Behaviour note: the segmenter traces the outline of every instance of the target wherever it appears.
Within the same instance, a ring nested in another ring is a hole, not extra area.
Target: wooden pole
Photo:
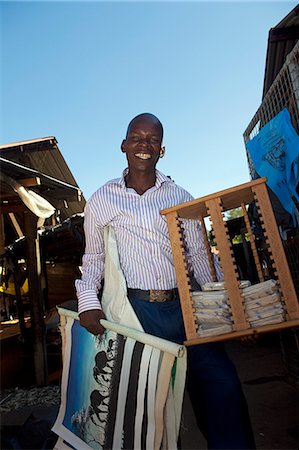
[[[190,281],[183,246],[181,228],[178,219],[178,215],[176,212],[172,212],[166,215],[169,233],[171,237],[171,244],[173,257],[176,273],[177,283],[180,297],[182,313],[184,321],[185,329],[187,340],[195,339],[198,336],[197,331],[197,326],[195,321],[192,297],[191,298]]]
[[[44,313],[44,309],[41,286],[41,266],[39,244],[39,237],[37,231],[37,217],[29,211],[24,212],[24,218],[27,254],[27,267],[29,290],[29,296],[31,312],[31,325],[33,338],[34,365],[36,382],[37,386],[42,386],[47,384],[47,366],[46,343],[45,332]]]
[[[5,237],[4,222],[4,218],[3,214],[0,214],[0,255],[4,254],[5,250]]]
[[[251,227],[248,215],[245,204],[242,202],[241,206],[243,212],[245,224],[247,231],[251,248],[256,268],[258,275],[259,281],[262,282],[264,281],[264,278],[256,247],[255,241]]]
[[[254,187],[254,192],[258,209],[262,216],[262,225],[266,239],[266,243],[269,245],[271,254],[270,257],[273,267],[275,270],[274,274],[277,276],[280,284],[282,293],[286,306],[288,315],[290,320],[295,319],[299,319],[299,307],[295,289],[281,240],[276,221],[271,205],[266,184],[262,184]]]
[[[227,226],[223,219],[221,201],[221,199],[216,197],[207,201],[206,205],[210,214],[217,247],[219,249],[221,268],[224,275],[224,280],[227,291],[234,322],[234,331],[239,331],[250,327],[247,321],[246,321],[243,302],[239,285],[239,281],[237,273],[237,268],[231,244],[228,235]]]
[[[204,220],[205,219],[201,216],[199,216],[199,220],[200,220],[203,237],[208,259],[210,269],[213,283],[214,282],[218,281],[217,280],[216,272],[213,259],[213,255],[211,249],[208,238],[208,236]]]
[[[26,324],[25,326],[24,310],[21,292],[21,277],[20,268],[19,268],[17,259],[15,259],[14,262],[14,279],[15,293],[17,310],[19,322],[20,331],[23,341],[27,341]]]

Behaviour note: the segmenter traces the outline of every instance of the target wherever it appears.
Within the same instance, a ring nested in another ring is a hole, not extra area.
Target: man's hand
[[[79,315],[81,327],[82,326],[85,328],[91,333],[95,335],[101,335],[104,333],[105,329],[100,323],[100,319],[104,319],[106,318],[104,313],[102,310],[94,309],[95,310],[90,310],[82,313]]]

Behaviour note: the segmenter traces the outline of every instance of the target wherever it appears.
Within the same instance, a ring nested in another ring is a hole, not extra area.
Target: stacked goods
[[[192,293],[193,303],[195,310],[195,315],[199,326],[198,333],[201,337],[217,335],[230,332],[233,330],[233,321],[232,316],[228,302],[228,296],[227,291],[224,287],[224,282],[210,282],[212,283],[207,283],[202,286],[203,291],[197,291]],[[250,286],[250,282],[246,280],[240,282],[240,288],[244,288]]]
[[[198,291],[192,292],[193,304],[195,310],[195,314],[199,327],[198,332],[200,336],[211,336],[226,333],[232,331],[232,318],[229,306],[228,305],[228,297],[227,292],[223,287],[223,283],[208,283],[209,285],[206,291]]]
[[[202,286],[202,290],[205,291],[213,291],[224,290],[224,282],[223,282],[217,281],[219,282],[210,282],[206,283]],[[241,280],[239,285],[242,289],[250,286],[251,285],[250,281],[246,280]]]
[[[285,319],[284,309],[281,301],[281,297],[278,288],[277,281],[273,280],[268,280],[258,284],[244,288],[242,295],[244,298],[244,305],[247,319],[251,327],[256,327],[283,322]]]
[[[228,296],[227,291],[224,287],[224,282],[211,282],[202,286],[203,291],[198,291],[192,292],[193,305],[195,309],[195,315],[199,327],[198,334],[202,337],[212,336],[230,332],[233,330],[233,320],[228,301]],[[277,281],[273,280],[268,280],[251,286],[249,281],[244,280],[240,282],[240,286],[244,300],[244,305],[246,318],[252,328],[255,328],[260,326],[279,323],[285,321],[285,314],[278,286]]]

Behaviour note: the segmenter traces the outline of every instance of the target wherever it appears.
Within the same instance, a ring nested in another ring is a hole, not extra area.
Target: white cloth
[[[19,186],[16,191],[24,203],[37,217],[42,218],[48,218],[53,215],[55,211],[55,207],[52,205],[45,199],[33,191],[31,190],[27,190],[24,186]]]
[[[112,227],[106,227],[104,235],[106,255],[105,268],[105,280],[102,298],[102,307],[106,317],[110,321],[125,325],[138,330],[143,331],[143,329],[127,297],[127,289],[126,284],[120,265],[118,255],[117,246],[115,238],[115,233]]]

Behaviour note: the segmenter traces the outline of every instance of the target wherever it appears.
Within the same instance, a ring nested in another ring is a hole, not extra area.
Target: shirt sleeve
[[[201,286],[206,283],[212,281],[212,277],[206,249],[203,235],[199,221],[191,220],[183,220],[183,226],[186,245],[185,252],[186,252],[187,266],[190,274],[194,276],[196,280]],[[218,259],[213,257],[216,274],[218,280],[222,279],[222,275]]]
[[[185,252],[187,263],[187,267],[190,275],[195,277],[195,279],[201,286],[206,283],[212,281],[212,276],[209,263],[203,235],[200,222],[196,220],[186,219],[182,219],[182,227],[184,231]],[[219,281],[223,279],[223,274],[222,274],[218,258],[213,254],[213,261],[216,273],[217,280]],[[186,202],[187,201],[193,200],[193,196],[188,192],[184,190],[184,197],[182,201]]]
[[[97,295],[101,287],[101,281],[103,277],[105,256],[104,241],[104,229],[100,226],[97,223],[95,215],[91,207],[90,203],[87,203],[84,213],[85,252],[82,259],[82,274],[81,279],[77,279],[75,282],[76,291],[78,300],[78,314],[93,309],[102,309]]]

